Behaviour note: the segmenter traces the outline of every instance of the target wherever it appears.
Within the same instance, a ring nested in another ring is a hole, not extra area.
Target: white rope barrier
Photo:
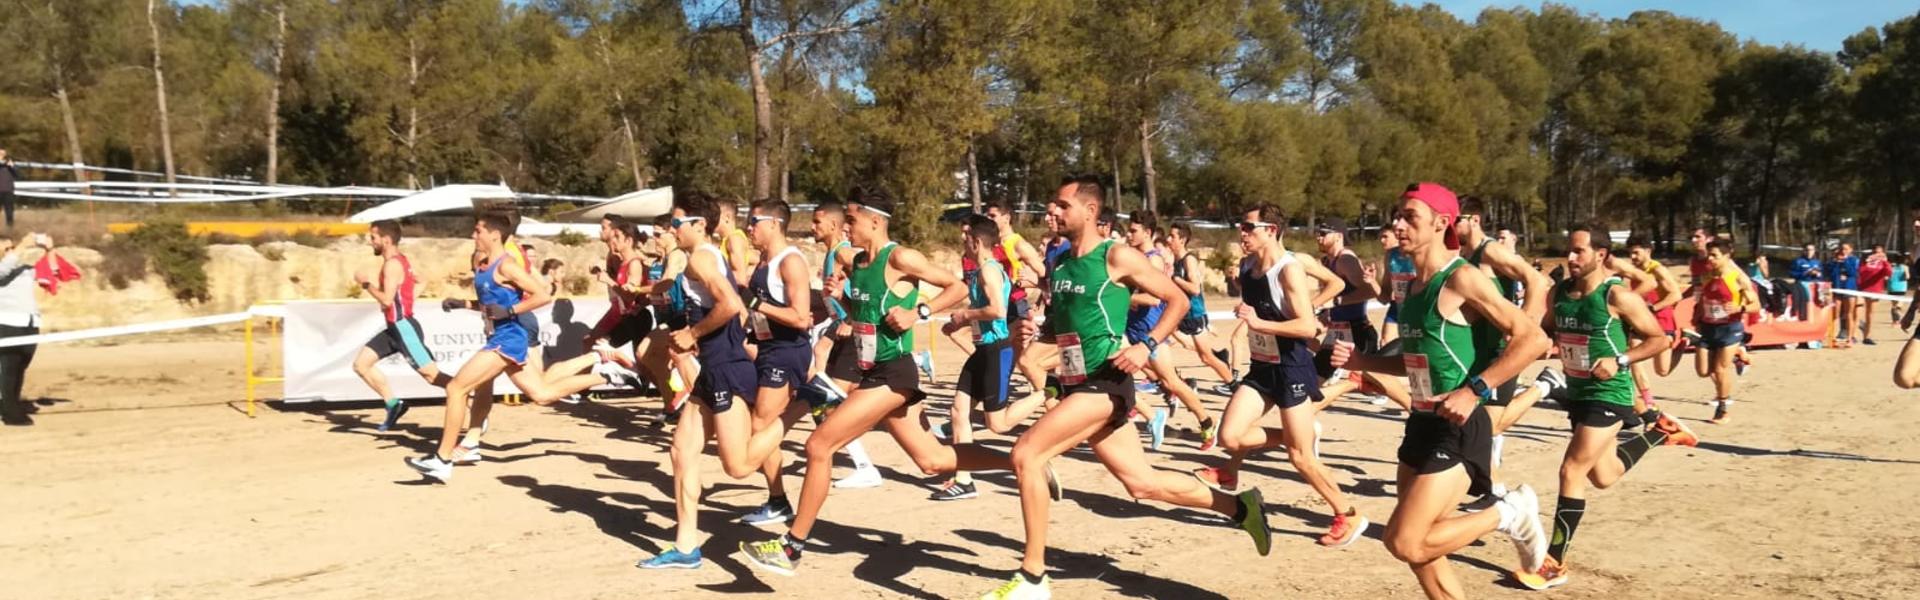
[[[244,312],[230,313],[200,317],[54,333],[0,338],[0,348],[29,345],[60,343],[108,337],[202,327],[245,321],[256,316],[271,317],[284,316],[284,307],[256,306]]]

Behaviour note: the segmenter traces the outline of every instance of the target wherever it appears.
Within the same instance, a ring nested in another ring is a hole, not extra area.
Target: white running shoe
[[[1507,534],[1518,552],[1523,572],[1536,572],[1545,560],[1548,545],[1547,534],[1539,516],[1539,502],[1535,492],[1529,485],[1523,484],[1500,498],[1499,502],[1512,510],[1513,519],[1508,523],[1503,532]]]
[[[994,590],[980,596],[980,600],[1051,600],[1050,583],[1050,576],[1043,576],[1039,584],[1028,583],[1022,574],[1016,573],[1010,580]]]
[[[875,467],[869,466],[864,468],[857,469],[850,475],[833,481],[832,487],[836,489],[861,489],[878,487],[883,483],[884,479]]]
[[[452,463],[456,465],[471,465],[482,461],[484,457],[479,448],[475,447],[462,446],[457,448],[455,456]]]
[[[628,387],[639,387],[640,379],[637,374],[616,362],[603,360],[596,363],[592,369],[593,374],[601,376],[611,384]]]
[[[425,456],[406,459],[406,464],[427,477],[446,483],[450,481],[454,465],[431,454]]]

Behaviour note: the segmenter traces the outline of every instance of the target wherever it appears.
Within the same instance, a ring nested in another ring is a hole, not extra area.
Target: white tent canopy
[[[596,222],[608,215],[616,215],[643,223],[658,216],[670,213],[673,201],[673,188],[668,187],[641,190],[622,195],[607,201],[557,215],[557,220],[575,222]]]
[[[512,203],[515,193],[502,185],[457,184],[441,186],[388,202],[350,216],[347,222],[356,223],[370,223],[382,220],[399,219],[420,214],[459,211],[469,211],[480,205],[497,202]]]

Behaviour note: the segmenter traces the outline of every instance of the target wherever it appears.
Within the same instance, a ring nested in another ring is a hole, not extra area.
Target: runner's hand
[[[367,286],[370,282],[369,276],[363,271],[357,271],[352,275],[356,283],[363,287]]]
[[[895,308],[888,313],[885,319],[887,325],[896,332],[908,332],[918,321],[918,315],[915,311],[904,308]]]
[[[471,308],[471,301],[460,299],[449,298],[442,301],[441,306],[444,312],[449,312],[455,310],[462,310]]]
[[[671,334],[669,340],[672,349],[679,352],[688,352],[693,350],[697,341],[690,328],[685,328],[676,331]]]
[[[1144,344],[1135,343],[1129,346],[1114,356],[1112,363],[1117,369],[1130,374],[1137,373],[1146,367],[1150,359],[1150,352]]]
[[[480,311],[485,318],[496,321],[510,319],[515,317],[511,307],[494,304],[485,304],[480,307]]]
[[[954,333],[964,328],[965,324],[960,319],[956,318],[941,327],[941,334],[950,336]]]
[[[839,339],[845,339],[851,336],[853,331],[851,323],[846,321],[843,321],[834,328],[834,336]]]
[[[1481,400],[1471,389],[1463,387],[1450,392],[1441,398],[1436,409],[1437,413],[1451,423],[1457,426],[1464,425],[1471,416]]]
[[[1619,371],[1617,361],[1613,359],[1603,359],[1594,364],[1590,370],[1595,380],[1604,381],[1609,380]]]
[[[1329,364],[1334,368],[1343,368],[1351,358],[1355,346],[1351,342],[1340,341],[1336,340],[1331,351]]]
[[[1253,308],[1249,305],[1242,303],[1234,308],[1234,313],[1239,319],[1251,322],[1252,320],[1257,319],[1257,314]]]

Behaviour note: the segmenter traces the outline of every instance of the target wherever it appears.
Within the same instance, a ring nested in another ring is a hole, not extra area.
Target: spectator
[[[14,224],[15,202],[15,182],[20,177],[13,161],[8,155],[4,148],[0,148],[0,205],[4,205],[4,223],[10,234]]]
[[[1843,348],[1850,347],[1856,325],[1854,315],[1857,297],[1839,292],[1858,290],[1860,263],[1859,257],[1854,255],[1852,244],[1842,243],[1823,269],[1827,279],[1835,293],[1839,306],[1839,332],[1836,339],[1836,347]]]
[[[1885,253],[1884,245],[1876,244],[1863,262],[1859,272],[1858,289],[1863,292],[1882,294],[1887,293],[1887,281],[1891,275],[1891,266]],[[1878,299],[1871,297],[1862,297],[1857,304],[1864,304],[1864,309],[1856,316],[1862,331],[1862,344],[1874,345],[1871,335],[1872,325],[1871,318],[1877,305]]]
[[[1793,289],[1793,309],[1799,316],[1800,320],[1807,320],[1812,310],[1811,284],[1824,280],[1821,270],[1821,262],[1818,257],[1817,249],[1814,244],[1809,243],[1803,246],[1803,255],[1794,259],[1789,268],[1788,276],[1797,282]]]
[[[0,240],[0,250],[5,253],[0,259],[0,338],[38,335],[40,318],[37,302],[34,264],[21,255],[25,250],[40,249],[49,257],[55,256],[51,238],[40,234],[31,234],[21,239],[17,244],[10,240]],[[29,414],[33,409],[21,397],[25,373],[35,354],[35,344],[0,348],[0,422],[10,426],[25,426],[34,424]]]
[[[1908,294],[1908,281],[1909,271],[1908,267],[1909,257],[1901,253],[1895,253],[1889,258],[1892,265],[1887,287],[1888,294],[1896,296],[1903,296]],[[1905,301],[1891,301],[1890,318],[1895,323],[1899,323]]]

